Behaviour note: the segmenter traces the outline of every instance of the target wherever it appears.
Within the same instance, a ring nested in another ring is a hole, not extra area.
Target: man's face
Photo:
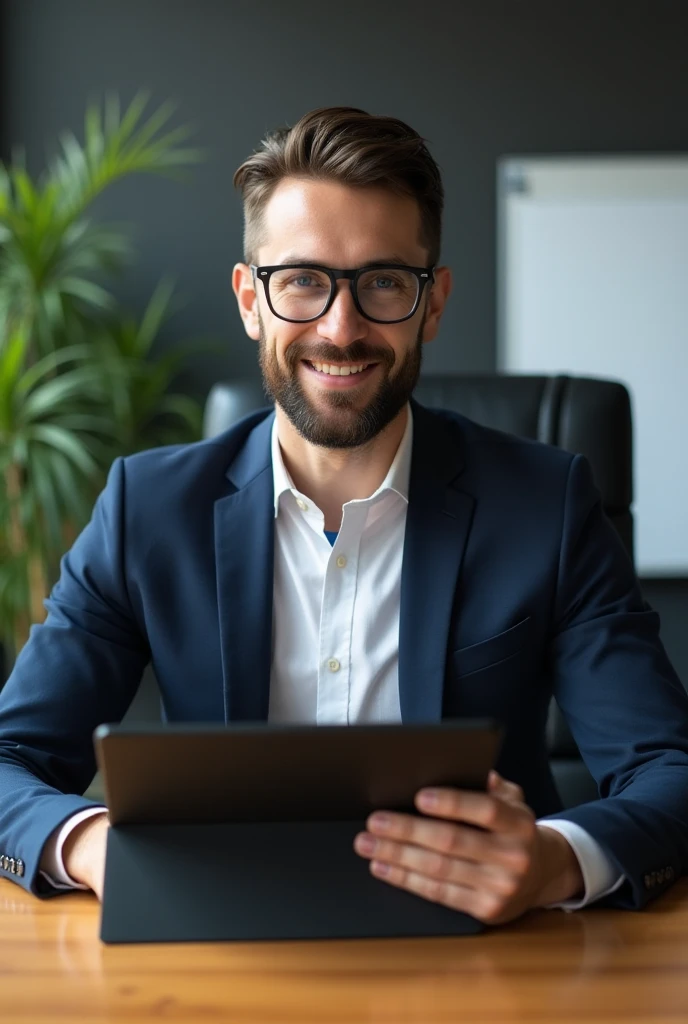
[[[283,321],[270,311],[261,281],[252,295],[244,264],[235,269],[235,287],[248,333],[260,342],[260,363],[266,388],[305,440],[326,448],[351,448],[366,444],[394,419],[407,402],[419,377],[422,343],[435,335],[437,315],[428,331],[429,285],[414,316],[400,324],[377,324],[366,319],[356,310],[347,280],[338,281],[335,299],[326,314],[316,321],[300,324]],[[354,189],[334,183],[288,178],[277,187],[264,212],[264,242],[257,255],[259,265],[315,263],[332,268],[357,268],[373,263],[400,263],[418,267],[427,265],[427,251],[420,243],[420,214],[416,201],[378,189]],[[365,367],[364,371],[333,375],[326,371],[331,365],[347,369]]]

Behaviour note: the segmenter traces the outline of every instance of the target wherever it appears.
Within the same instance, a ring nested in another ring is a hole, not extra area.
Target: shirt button
[[[296,501],[299,508],[304,512],[308,510],[308,506],[306,502],[304,502],[301,498],[297,498]]]
[[[336,659],[333,658],[328,661],[328,667],[331,672],[335,672],[339,671],[340,667],[340,662]]]
[[[341,568],[345,568],[347,564],[347,560],[345,556],[340,556],[337,558],[336,563],[337,567]]]

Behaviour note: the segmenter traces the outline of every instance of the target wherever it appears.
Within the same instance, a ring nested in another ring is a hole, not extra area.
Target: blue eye
[[[294,288],[298,290],[329,288],[329,280],[317,273],[305,272],[293,274],[291,276],[280,281],[279,278],[275,283],[285,288]]]

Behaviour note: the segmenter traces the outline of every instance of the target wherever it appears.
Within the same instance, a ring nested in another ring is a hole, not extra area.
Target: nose
[[[367,335],[369,327],[368,321],[360,314],[355,305],[349,280],[343,279],[336,282],[337,288],[334,298],[328,312],[316,322],[318,335],[331,343],[345,347],[354,341],[362,339]]]

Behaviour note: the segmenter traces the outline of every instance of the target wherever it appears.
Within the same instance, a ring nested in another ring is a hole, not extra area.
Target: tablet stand
[[[364,821],[284,822],[181,824],[136,824],[113,826],[109,831],[100,938],[107,943],[137,942],[306,939],[459,935],[482,931],[484,926],[473,918],[391,886],[371,876],[368,864],[353,851],[353,839],[364,827]]]

